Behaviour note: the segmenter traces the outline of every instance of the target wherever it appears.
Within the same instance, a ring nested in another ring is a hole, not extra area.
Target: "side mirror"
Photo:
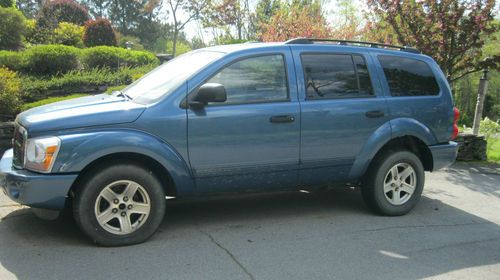
[[[189,103],[190,107],[198,108],[206,105],[210,102],[226,102],[227,98],[226,90],[222,84],[214,83],[206,83],[201,86],[198,91]]]

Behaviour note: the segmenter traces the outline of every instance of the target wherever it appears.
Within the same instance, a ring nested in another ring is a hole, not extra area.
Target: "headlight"
[[[27,169],[46,173],[51,171],[53,165],[60,147],[60,139],[56,137],[50,137],[46,138],[38,138],[28,139],[26,143],[25,166]]]

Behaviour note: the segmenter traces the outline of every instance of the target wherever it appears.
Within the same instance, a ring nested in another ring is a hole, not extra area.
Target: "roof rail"
[[[380,48],[378,47],[396,49],[402,51],[413,53],[422,54],[419,50],[415,48],[406,46],[400,46],[387,44],[370,42],[358,41],[347,40],[331,39],[307,38],[301,37],[303,38],[297,38],[291,39],[285,42],[285,44],[314,44],[315,42],[322,43],[336,43],[339,45],[362,46],[368,46],[372,48]]]

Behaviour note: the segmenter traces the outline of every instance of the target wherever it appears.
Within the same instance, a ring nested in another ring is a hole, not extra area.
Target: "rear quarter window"
[[[429,96],[438,95],[440,90],[434,75],[428,64],[420,60],[395,56],[380,55],[378,58],[383,70],[392,96]]]

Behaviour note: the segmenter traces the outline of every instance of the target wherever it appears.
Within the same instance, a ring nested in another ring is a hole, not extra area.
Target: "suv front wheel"
[[[165,195],[161,183],[153,173],[139,165],[130,163],[106,166],[96,172],[89,173],[75,193],[73,212],[75,220],[79,226],[95,243],[105,246],[117,246],[134,244],[146,241],[157,229],[163,220],[165,209]]]
[[[372,163],[367,175],[364,180],[362,188],[362,193],[364,200],[373,210],[384,215],[394,216],[403,215],[409,212],[418,202],[422,194],[425,178],[423,165],[418,157],[413,153],[406,151],[387,151],[379,157]]]

